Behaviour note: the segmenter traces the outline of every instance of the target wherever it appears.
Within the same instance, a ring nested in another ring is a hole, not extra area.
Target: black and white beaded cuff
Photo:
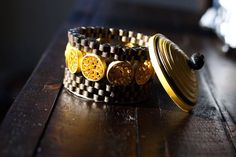
[[[151,81],[145,84],[140,86],[136,84],[132,84],[127,86],[113,86],[106,81],[105,80],[96,82],[90,81],[88,80],[79,73],[77,74],[73,74],[66,68],[65,67],[65,71],[63,83],[65,88],[69,91],[77,96],[98,102],[120,103],[135,103],[140,102],[148,99],[150,95],[150,90],[152,82]]]
[[[64,87],[76,95],[96,101],[109,102],[117,102],[121,103],[130,102],[136,102],[141,101],[147,98],[149,86],[152,81],[153,69],[149,58],[147,45],[149,37],[140,33],[137,33],[120,29],[97,27],[81,27],[77,28],[71,29],[68,32],[68,42],[65,54],[66,65],[64,81]]]

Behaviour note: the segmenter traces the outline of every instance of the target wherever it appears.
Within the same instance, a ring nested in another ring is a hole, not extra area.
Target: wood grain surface
[[[0,127],[0,156],[17,156],[21,157],[37,156],[41,157],[64,156],[115,156],[142,156],[146,157],[159,156],[220,156],[236,157],[236,116],[236,86],[234,82],[236,75],[236,53],[225,55],[220,50],[222,44],[216,37],[198,29],[197,22],[200,16],[199,14],[175,10],[165,9],[156,6],[136,5],[123,1],[106,1],[80,0],[76,4],[71,16],[62,27],[55,39],[44,54],[38,65],[7,114]],[[149,34],[157,32],[163,33],[175,42],[190,55],[196,51],[204,54],[206,63],[204,67],[199,73],[199,97],[198,104],[191,113],[185,113],[177,108],[167,95],[161,85],[157,83],[150,92],[152,99],[141,104],[123,105],[114,105],[92,102],[74,96],[62,88],[64,61],[64,51],[67,40],[66,31],[69,28],[83,25],[96,25],[129,29]]]

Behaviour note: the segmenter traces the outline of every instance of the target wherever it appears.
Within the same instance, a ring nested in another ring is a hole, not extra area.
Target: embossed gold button
[[[104,77],[106,69],[106,65],[105,60],[104,60],[98,56],[94,54],[88,54],[84,56],[81,61],[81,69],[83,76],[87,79],[91,81],[98,81]]]
[[[69,58],[70,50],[71,52],[71,47],[72,47],[68,41],[65,52],[65,61],[67,68],[68,66]]]
[[[125,61],[113,61],[115,62],[110,63],[108,67],[107,74],[107,78],[110,83],[114,85],[123,85],[125,86],[131,83],[133,78],[134,74],[132,67],[130,63]]]
[[[135,47],[134,46],[134,44],[130,42],[129,42],[124,45],[129,48]]]
[[[83,56],[82,51],[79,50],[75,48],[68,43],[66,48],[65,55],[66,60],[66,64],[71,73],[75,73],[80,72],[80,60],[82,57]]]
[[[140,63],[139,64],[136,70],[135,75],[135,80],[138,85],[142,85],[148,82],[148,80],[152,77],[153,73],[153,68],[151,62],[148,60],[145,61]]]

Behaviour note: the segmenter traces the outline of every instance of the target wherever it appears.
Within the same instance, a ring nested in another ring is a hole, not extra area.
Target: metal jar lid
[[[152,64],[156,74],[160,82],[170,97],[178,107],[184,111],[188,112],[193,108],[197,101],[198,91],[198,84],[197,80],[196,71],[202,67],[204,63],[204,56],[197,53],[192,55],[191,59],[174,43],[167,38],[161,34],[156,34],[149,39],[149,53]]]

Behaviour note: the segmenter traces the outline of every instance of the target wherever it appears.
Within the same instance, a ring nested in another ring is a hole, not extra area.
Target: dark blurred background
[[[41,55],[47,47],[58,29],[63,22],[68,16],[73,6],[75,0],[65,0],[61,1],[55,0],[42,0],[38,1],[24,0],[16,1],[18,0],[9,0],[7,1],[2,1],[1,9],[1,43],[0,66],[0,117],[2,117],[10,105],[14,100],[32,72],[34,68],[39,60]]]
[[[50,43],[53,37],[62,24],[69,16],[75,4],[75,0],[66,0],[62,1],[52,0],[48,1],[48,0],[35,1],[25,0],[18,1],[14,0],[10,0],[6,1],[3,1],[1,5],[1,38],[0,71],[0,121],[29,77],[44,51]],[[144,5],[157,5],[168,8],[172,8],[182,10],[186,10],[194,12],[203,12],[210,1],[200,0],[174,0],[176,1],[168,0],[163,1],[161,0],[130,0],[129,3],[147,3]]]

